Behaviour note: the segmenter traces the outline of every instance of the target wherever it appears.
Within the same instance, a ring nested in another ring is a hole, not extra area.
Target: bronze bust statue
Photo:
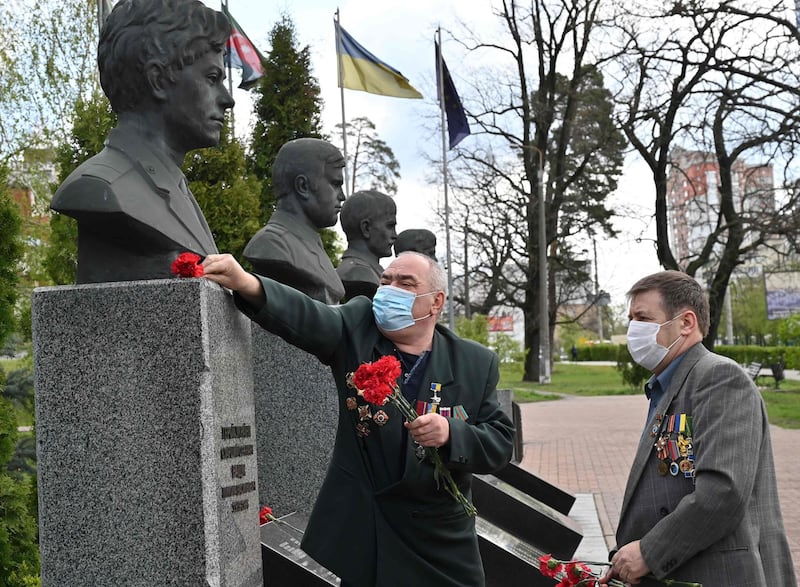
[[[362,294],[372,299],[379,284],[383,269],[379,262],[380,258],[392,256],[392,245],[397,237],[396,228],[396,205],[392,198],[378,191],[368,190],[356,192],[347,199],[340,213],[340,222],[348,241],[348,246],[336,271],[341,279],[345,289],[345,301]]]
[[[217,252],[214,238],[180,168],[188,151],[218,144],[226,110],[235,104],[225,85],[223,51],[231,30],[227,17],[196,0],[122,0],[116,4],[103,26],[98,47],[98,62],[101,84],[119,121],[109,135],[103,150],[79,166],[62,184],[52,200],[51,209],[75,218],[78,223],[78,283],[170,278],[170,264],[183,250],[203,255]]]
[[[399,255],[401,252],[408,251],[418,252],[426,255],[436,260],[435,252],[436,248],[436,237],[434,233],[426,229],[407,229],[400,233],[394,243],[394,249],[395,255]]]
[[[327,304],[338,304],[346,291],[322,245],[319,229],[335,225],[344,200],[343,179],[344,158],[338,148],[324,140],[312,138],[302,138],[287,142],[280,148],[273,164],[272,178],[276,201],[276,208],[266,225],[253,236],[245,248],[244,256],[253,266],[255,273],[275,279]]]

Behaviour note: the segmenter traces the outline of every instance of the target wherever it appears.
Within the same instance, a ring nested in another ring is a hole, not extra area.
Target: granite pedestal
[[[262,586],[258,509],[250,324],[235,308],[230,294],[211,282],[198,279],[111,283],[36,289],[33,298],[33,315],[40,537],[42,587],[190,585],[194,586],[251,587]]]
[[[259,497],[262,504],[270,506],[278,516],[296,512],[310,513],[325,476],[335,440],[338,420],[338,398],[335,382],[329,368],[320,363],[316,357],[290,345],[277,336],[267,332],[253,324],[253,371],[255,391],[259,487]]]

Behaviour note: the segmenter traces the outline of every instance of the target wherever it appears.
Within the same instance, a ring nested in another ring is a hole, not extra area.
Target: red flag
[[[250,89],[264,74],[263,63],[263,57],[224,6],[222,10],[228,18],[232,26],[232,32],[226,44],[225,65],[242,70],[242,81],[238,87],[242,89]]]

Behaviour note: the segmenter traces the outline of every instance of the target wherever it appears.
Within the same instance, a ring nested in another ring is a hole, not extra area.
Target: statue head
[[[436,260],[435,252],[436,248],[436,237],[434,233],[426,229],[407,229],[400,233],[394,243],[394,247],[395,255],[399,256],[402,252],[409,251],[418,252]]]
[[[396,205],[393,199],[387,195],[374,190],[366,190],[354,193],[347,199],[342,208],[340,215],[341,226],[350,244],[361,241],[365,244],[367,249],[377,258],[387,257],[392,255],[392,245],[397,237],[396,228]]]
[[[279,149],[272,167],[272,181],[278,208],[299,208],[314,227],[321,228],[335,225],[344,200],[343,179],[344,158],[338,148],[325,140],[313,138],[302,138],[287,142]],[[286,205],[289,200],[294,200],[294,204]]]
[[[177,73],[211,51],[222,56],[232,27],[224,14],[207,7],[198,0],[122,0],[114,6],[101,31],[98,49],[98,64],[101,84],[116,113],[135,111],[151,103],[154,77],[161,76],[164,80],[175,83]]]

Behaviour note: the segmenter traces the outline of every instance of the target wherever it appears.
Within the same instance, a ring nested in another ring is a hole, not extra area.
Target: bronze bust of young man
[[[345,301],[362,294],[372,299],[379,285],[383,268],[379,262],[380,258],[391,256],[393,243],[397,237],[396,228],[396,204],[390,196],[374,190],[356,192],[347,199],[340,213],[340,222],[348,241],[348,248],[344,253],[336,270],[345,288]]]
[[[280,148],[273,164],[272,173],[273,187],[276,199],[276,208],[266,225],[251,238],[244,251],[244,256],[252,265],[255,272],[290,286],[317,300],[330,304],[338,304],[344,295],[345,290],[323,246],[319,233],[320,229],[335,225],[344,200],[343,183],[344,158],[338,148],[324,140],[312,138],[302,138],[287,142]]]
[[[418,252],[424,254],[436,261],[435,253],[437,240],[435,234],[429,230],[425,229],[407,229],[400,233],[394,243],[394,251],[396,256],[403,252],[408,251]]]
[[[98,50],[98,62],[101,84],[119,121],[108,136],[104,149],[77,168],[58,189],[51,204],[52,209],[78,219],[78,283],[171,278],[170,263],[184,250],[203,256],[217,251],[212,233],[180,170],[187,151],[218,144],[226,110],[235,104],[224,83],[223,52],[231,27],[225,16],[195,0],[120,0],[112,10],[101,32]]]

